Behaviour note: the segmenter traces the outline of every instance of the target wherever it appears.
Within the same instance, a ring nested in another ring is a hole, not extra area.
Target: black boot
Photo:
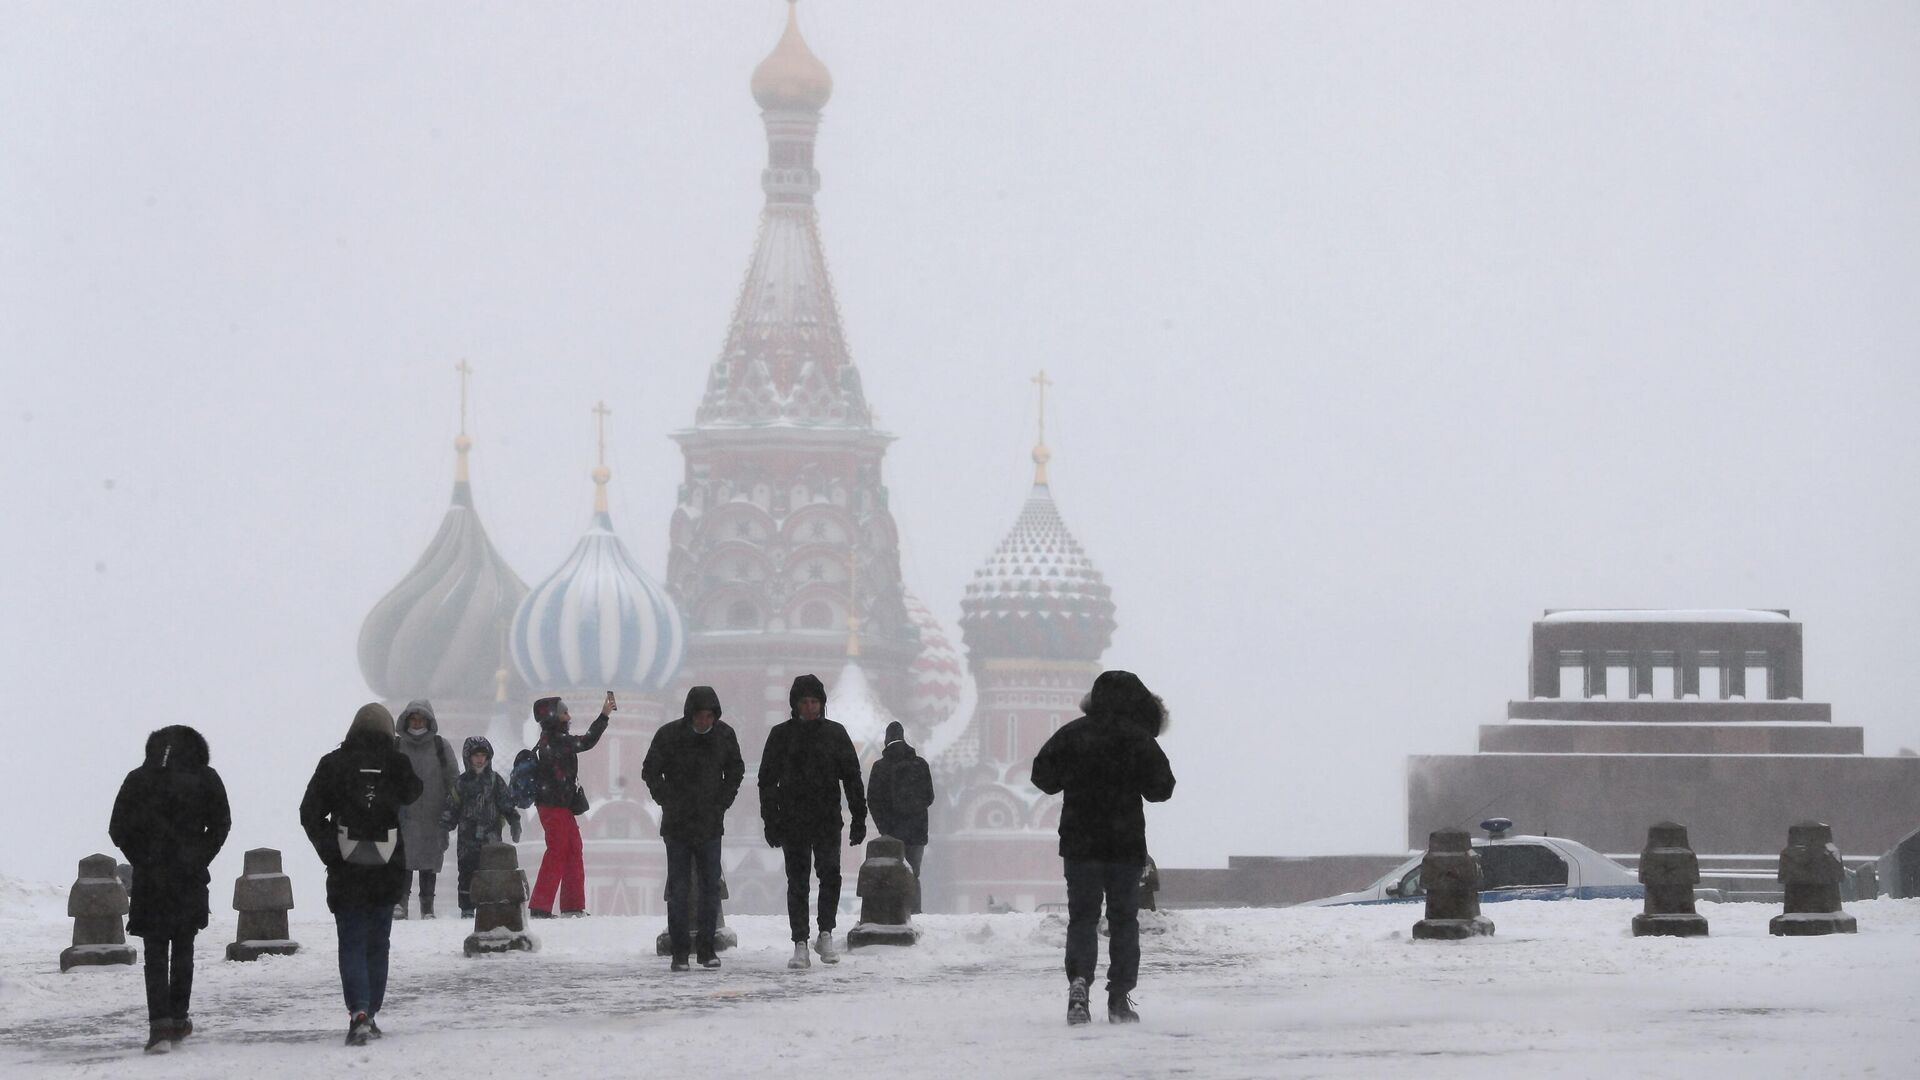
[[[1123,991],[1109,991],[1108,1012],[1110,1023],[1138,1023],[1140,1019],[1127,992]]]
[[[173,1029],[169,1039],[176,1044],[193,1033],[193,1025],[189,1017],[178,1017],[173,1022]]]
[[[150,1022],[150,1035],[145,1047],[145,1052],[152,1054],[157,1053],[167,1053],[172,1049],[174,1024],[171,1020]]]
[[[1070,1027],[1090,1023],[1090,1014],[1088,1000],[1088,987],[1086,978],[1075,977],[1070,983],[1067,1013],[1067,1021]]]

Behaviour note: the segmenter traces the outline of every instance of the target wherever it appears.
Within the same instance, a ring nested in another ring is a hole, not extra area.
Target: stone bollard
[[[730,897],[727,883],[723,875],[720,881],[720,898],[722,902],[717,919],[714,946],[716,954],[736,947],[738,942],[737,932],[726,925],[725,903]],[[697,874],[690,883],[689,894],[689,918],[694,922],[689,932],[697,937],[697,926],[700,903],[700,886]],[[671,935],[663,929],[656,939],[656,948],[658,956],[670,956],[672,952]]]
[[[527,932],[525,903],[528,897],[526,878],[517,865],[517,852],[513,845],[501,841],[484,845],[480,853],[479,864],[471,880],[470,894],[476,910],[473,932],[464,940],[465,955],[535,950],[538,941]]]
[[[1788,845],[1781,853],[1778,878],[1784,885],[1784,913],[1770,920],[1769,931],[1776,936],[1815,936],[1857,932],[1857,920],[1841,909],[1840,886],[1846,873],[1841,855],[1834,842],[1830,825],[1817,822],[1803,822],[1790,827]]]
[[[1709,933],[1707,920],[1696,912],[1694,888],[1700,881],[1697,855],[1690,847],[1686,826],[1667,821],[1652,825],[1639,863],[1638,878],[1645,887],[1644,910],[1632,919],[1633,936],[1705,936]]]
[[[1494,924],[1480,913],[1479,894],[1481,876],[1477,857],[1472,851],[1469,833],[1458,829],[1443,829],[1430,834],[1429,848],[1422,862],[1421,879],[1426,893],[1426,916],[1412,927],[1415,940],[1460,940],[1494,933]]]
[[[236,940],[228,945],[226,955],[229,961],[252,961],[263,955],[294,955],[300,946],[290,938],[287,912],[295,905],[290,878],[282,872],[282,855],[276,848],[249,849],[244,856],[243,873],[235,882],[232,906],[239,913]]]
[[[1868,863],[1860,866],[1853,874],[1856,899],[1865,900],[1876,899],[1879,895],[1878,877],[1876,864]]]
[[[857,894],[862,900],[860,920],[848,933],[848,949],[873,945],[910,946],[916,944],[920,931],[912,924],[911,915],[918,888],[917,882],[905,859],[904,844],[897,838],[882,836],[868,842],[858,878]]]
[[[137,951],[126,942],[123,919],[129,909],[128,889],[119,878],[115,859],[107,855],[94,854],[79,861],[77,879],[69,894],[68,913],[74,920],[72,945],[60,954],[60,968],[63,973],[75,967],[135,964]]]

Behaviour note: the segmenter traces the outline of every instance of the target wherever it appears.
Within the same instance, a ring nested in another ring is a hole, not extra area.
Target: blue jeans
[[[681,960],[688,955],[690,945],[697,943],[700,958],[714,955],[714,942],[720,910],[721,852],[722,838],[716,836],[708,840],[693,841],[670,838],[665,839],[667,858],[666,896],[669,938],[673,957]],[[699,900],[694,931],[689,933],[690,893],[697,891]]]
[[[1129,993],[1137,983],[1139,959],[1138,887],[1144,864],[1132,862],[1111,862],[1070,858],[1065,860],[1069,921],[1066,946],[1066,971],[1068,979],[1085,978],[1091,983],[1098,968],[1098,925],[1104,898],[1109,926],[1109,968],[1107,986],[1109,993]]]
[[[369,907],[348,908],[335,913],[339,952],[339,968],[346,1007],[350,1013],[366,1012],[370,1015],[377,1013],[382,1005],[388,976],[390,936],[394,910],[389,904]]]

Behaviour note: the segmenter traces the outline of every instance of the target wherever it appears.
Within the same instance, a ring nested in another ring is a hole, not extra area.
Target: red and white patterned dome
[[[946,631],[932,611],[911,591],[905,591],[903,597],[909,619],[920,635],[921,651],[909,668],[912,680],[909,704],[909,718],[922,734],[950,718],[961,701],[965,680],[964,663]]]

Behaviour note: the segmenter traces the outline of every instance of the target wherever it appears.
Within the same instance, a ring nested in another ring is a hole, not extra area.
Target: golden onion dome
[[[751,82],[752,93],[757,103],[765,110],[791,110],[818,111],[828,102],[832,91],[832,80],[828,69],[808,48],[798,26],[796,0],[789,0],[789,14],[784,32],[773,50],[755,69]]]

